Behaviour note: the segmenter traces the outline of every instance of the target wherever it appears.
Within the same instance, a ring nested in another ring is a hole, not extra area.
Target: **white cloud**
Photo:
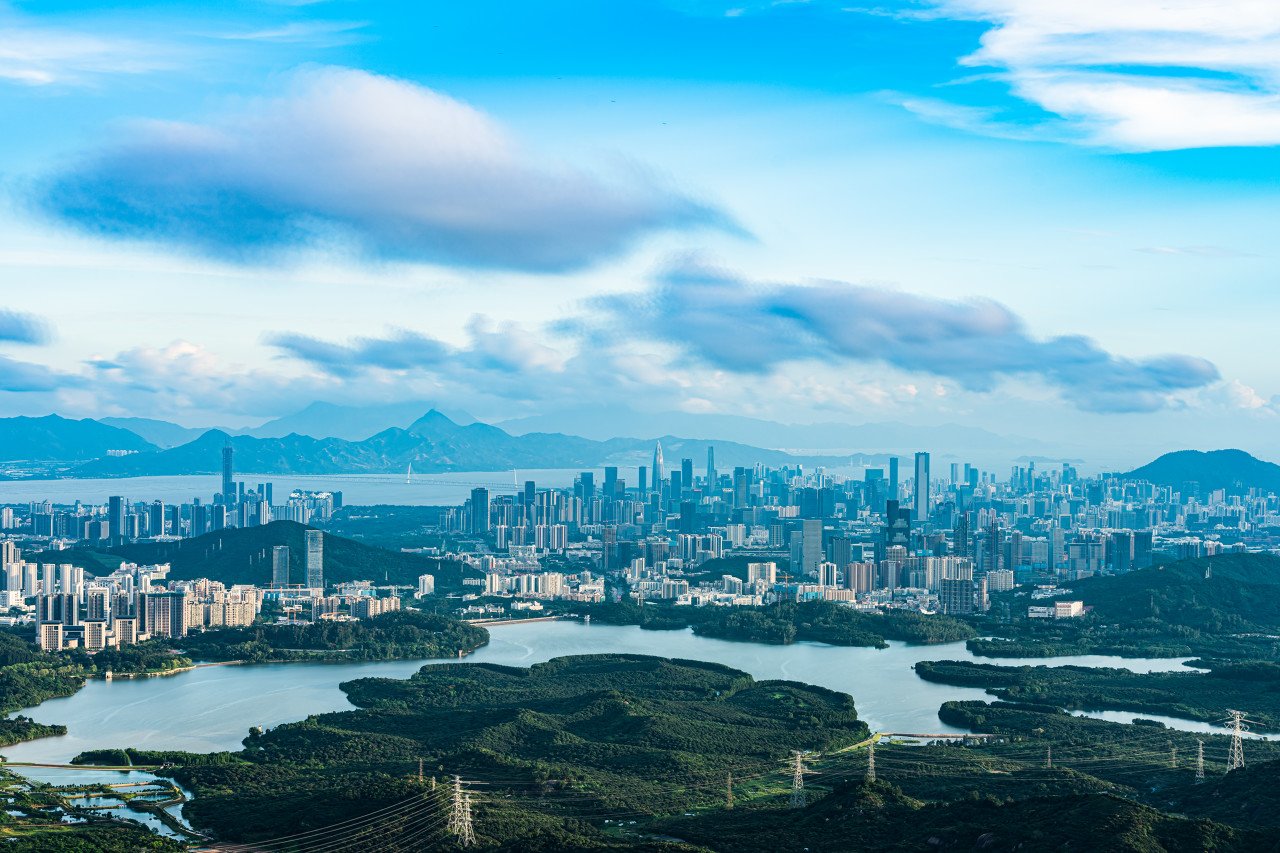
[[[933,13],[941,17],[990,22],[996,25],[982,36],[980,49],[960,60],[965,66],[1001,68],[1015,95],[1073,123],[1080,141],[1134,151],[1226,146],[1262,146],[1280,143],[1280,4],[1270,0],[1122,0],[932,0]]]
[[[300,72],[284,96],[257,100],[236,113],[201,124],[149,121],[124,143],[96,152],[49,182],[40,199],[46,210],[69,222],[108,235],[167,241],[231,259],[257,259],[313,247],[348,249],[377,258],[448,263],[461,266],[549,271],[579,268],[620,253],[650,232],[701,225],[733,229],[726,216],[644,174],[619,175],[607,180],[569,165],[541,160],[528,154],[488,114],[429,88],[353,69],[323,68]]]
[[[0,79],[33,86],[60,84],[80,85],[102,75],[137,74],[149,73],[173,67],[176,58],[162,46],[134,38],[97,33],[87,28],[81,29],[39,25],[0,6]]]

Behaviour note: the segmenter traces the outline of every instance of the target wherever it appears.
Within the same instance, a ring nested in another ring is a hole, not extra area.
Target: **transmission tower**
[[[417,779],[420,784],[424,781],[424,764],[423,759],[420,758],[418,762],[418,768]]]
[[[804,786],[804,776],[805,770],[802,751],[795,751],[793,755],[792,770],[792,788],[790,804],[791,808],[803,808],[806,804],[806,796]]]
[[[461,777],[454,775],[453,782],[450,810],[448,819],[447,830],[455,838],[458,845],[462,847],[470,847],[475,841],[472,825],[470,793],[464,792]]]
[[[873,740],[868,746],[868,758],[867,781],[872,782],[876,782],[875,753],[875,743]]]
[[[1170,741],[1170,768],[1177,769],[1177,747]]]
[[[732,810],[734,806],[734,798],[732,774],[727,774],[726,789],[726,809]]]
[[[1202,783],[1205,777],[1204,772],[1204,744],[1203,740],[1197,740],[1198,745],[1197,754],[1195,779],[1196,783]]]
[[[1051,746],[1048,746],[1046,754],[1046,769],[1052,769],[1052,753]]]
[[[1243,748],[1243,732],[1247,730],[1243,712],[1235,710],[1228,710],[1232,732],[1232,736],[1228,764],[1228,772],[1245,767]]]

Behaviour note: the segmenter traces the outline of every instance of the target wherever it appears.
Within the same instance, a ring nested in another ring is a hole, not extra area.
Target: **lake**
[[[430,660],[346,663],[297,663],[204,667],[167,677],[108,681],[92,680],[74,696],[51,700],[21,712],[43,723],[63,723],[68,734],[5,747],[2,754],[10,761],[64,764],[87,749],[116,747],[203,752],[238,749],[251,726],[271,727],[315,714],[352,709],[338,685],[345,681],[366,677],[406,678]],[[636,627],[556,621],[490,626],[491,642],[463,661],[525,666],[566,655],[597,653],[633,653],[716,662],[748,672],[757,679],[786,679],[812,683],[853,695],[860,716],[875,731],[909,734],[961,733],[938,719],[937,710],[948,699],[990,699],[981,689],[954,687],[923,681],[911,669],[919,660],[977,660],[961,642],[927,647],[893,642],[887,649],[838,647],[814,643],[774,646],[698,637],[690,631],[646,631]],[[1007,665],[1088,666],[1125,668],[1135,672],[1182,671],[1185,659],[1126,659],[1096,654],[1048,659],[1001,659]],[[91,771],[71,768],[13,767],[28,778],[60,785],[143,781],[154,777],[142,772]],[[1175,728],[1222,733],[1223,729],[1183,720],[1159,718]],[[1087,715],[1128,720],[1137,715],[1098,710]],[[162,826],[157,819],[139,813],[154,830]]]
[[[419,670],[424,660],[328,664],[299,663],[204,667],[169,677],[90,682],[74,696],[51,700],[21,712],[40,722],[66,724],[69,734],[6,747],[2,752],[11,761],[65,763],[85,749],[111,747],[205,751],[238,749],[249,728],[299,720],[309,715],[352,708],[337,686],[344,681],[365,677],[404,678]],[[593,653],[634,653],[717,662],[745,671],[759,679],[787,679],[811,683],[852,694],[860,715],[874,730],[907,733],[945,733],[962,731],[941,723],[936,711],[947,699],[989,699],[981,689],[952,687],[920,680],[911,668],[918,660],[976,660],[961,642],[927,647],[895,643],[883,650],[829,646],[814,643],[774,646],[697,637],[690,631],[646,631],[634,626],[585,625],[574,620],[492,626],[490,643],[464,660],[524,666],[566,655]],[[1094,655],[1050,659],[1000,660],[1004,664],[1111,666],[1141,672],[1182,670],[1183,659],[1129,659]]]

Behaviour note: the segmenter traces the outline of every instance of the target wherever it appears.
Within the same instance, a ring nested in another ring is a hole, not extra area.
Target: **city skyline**
[[[1270,243],[1262,231],[1276,194],[1264,177],[1277,142],[1265,57],[1280,23],[1267,9],[1146,3],[1128,15],[1091,2],[1055,18],[1035,4],[945,0],[862,9],[823,2],[726,4],[649,0],[590,10],[577,3],[425,9],[410,4],[234,3],[212,12],[188,6],[0,5],[0,33],[22,49],[0,62],[0,105],[25,131],[6,140],[0,272],[10,283],[0,309],[0,414],[149,415],[193,426],[254,424],[318,400],[352,403],[429,399],[493,422],[595,403],[691,413],[740,414],[788,423],[949,422],[1098,448],[1117,441],[1159,449],[1238,446],[1275,457],[1277,375],[1253,353],[1275,301],[1265,272]],[[1212,131],[1187,113],[1213,115]]]

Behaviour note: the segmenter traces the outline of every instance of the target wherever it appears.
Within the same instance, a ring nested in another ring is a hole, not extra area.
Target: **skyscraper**
[[[803,520],[801,550],[803,567],[802,571],[805,576],[816,576],[819,566],[823,561],[825,554],[823,543],[823,520],[819,518]]]
[[[706,481],[709,494],[713,493],[716,488],[717,474],[715,466],[714,453],[714,446],[708,446],[707,455],[707,462]]]
[[[272,552],[272,585],[278,587],[287,586],[289,582],[290,550],[288,546],[274,546]]]
[[[923,524],[928,520],[930,508],[930,455],[926,452],[916,452],[915,457],[915,489],[914,504],[915,518],[918,524]]]
[[[652,473],[653,490],[661,494],[663,488],[664,472],[664,468],[662,447],[660,441],[656,441],[653,458]]]
[[[307,587],[313,589],[324,589],[323,562],[323,531],[308,529],[305,533],[305,543],[306,553],[305,562]]]
[[[681,462],[681,479],[682,489],[692,489],[694,485],[693,460],[689,458],[683,458]]]
[[[889,460],[889,475],[888,500],[898,500],[899,471],[899,459],[895,456],[891,456]]]
[[[233,448],[228,441],[222,449],[222,489],[223,503],[228,504],[235,503],[237,499],[233,473]]]
[[[118,544],[123,541],[125,533],[125,515],[127,511],[127,504],[124,496],[110,496],[108,502],[108,535],[112,544]]]
[[[478,487],[471,490],[471,504],[470,533],[484,535],[490,531],[490,504],[488,488]]]

